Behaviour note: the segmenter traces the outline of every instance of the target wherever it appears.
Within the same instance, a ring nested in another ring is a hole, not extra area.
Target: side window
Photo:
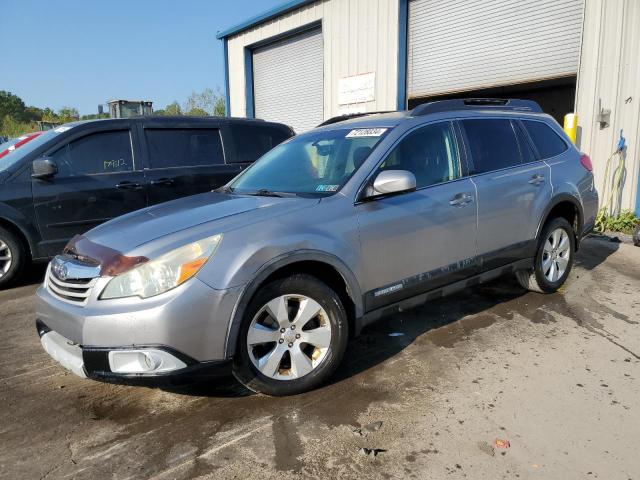
[[[380,170],[406,170],[411,172],[415,175],[417,188],[425,187],[455,179],[461,177],[460,162],[453,129],[449,121],[425,126],[410,133],[396,146],[380,166]]]
[[[149,154],[150,169],[158,169],[176,167],[183,167],[206,166],[224,164],[224,158],[220,134],[218,129],[159,129],[151,128],[145,130]]]
[[[269,126],[263,126],[252,124],[231,124],[229,128],[231,130],[236,150],[236,157],[235,162],[241,163],[246,162],[253,162],[259,158],[264,154],[291,136],[286,129]]]
[[[497,170],[522,164],[522,159],[517,139],[511,121],[506,119],[469,119],[460,121],[466,133],[473,162],[473,173],[478,174]]]
[[[126,130],[117,131],[101,132],[88,135],[73,141],[59,149],[50,156],[57,166],[59,177],[70,177],[87,175],[126,172],[133,170],[133,158],[130,132]]]
[[[531,138],[536,148],[543,159],[553,157],[566,151],[568,147],[564,140],[549,126],[543,122],[533,121],[522,121]]]

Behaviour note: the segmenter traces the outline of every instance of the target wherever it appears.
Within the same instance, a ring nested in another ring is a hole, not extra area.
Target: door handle
[[[541,184],[541,183],[545,181],[545,177],[544,176],[539,174],[534,174],[529,181],[529,183],[534,185],[537,186]]]
[[[459,193],[452,198],[449,203],[452,206],[460,207],[464,206],[473,201],[473,196],[469,194],[463,193]]]
[[[165,186],[169,187],[174,185],[174,180],[170,178],[161,178],[156,180],[153,180],[149,183],[153,186]]]
[[[142,187],[140,183],[127,181],[123,181],[114,186],[118,189],[130,190],[134,190],[142,188]]]

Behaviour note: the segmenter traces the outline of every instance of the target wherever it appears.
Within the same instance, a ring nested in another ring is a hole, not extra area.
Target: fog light
[[[111,371],[115,373],[158,373],[176,370],[186,367],[186,364],[172,355],[162,350],[150,349],[144,349],[140,350],[118,350],[110,351],[108,355],[110,367]]]

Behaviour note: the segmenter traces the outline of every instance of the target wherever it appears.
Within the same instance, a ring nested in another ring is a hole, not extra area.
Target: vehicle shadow
[[[567,308],[562,294],[543,295],[529,292],[521,287],[512,274],[485,284],[463,290],[453,296],[431,301],[411,310],[390,315],[363,330],[362,334],[350,343],[341,366],[327,384],[341,383],[388,360],[425,335],[427,341],[436,347],[453,347],[458,341],[463,341],[476,330],[488,327],[499,318],[512,318],[516,313],[535,322],[544,321],[545,314],[539,309],[543,307],[561,311]],[[188,379],[177,383],[153,385],[168,391],[181,395],[213,397],[242,397],[254,394],[230,376],[224,378],[208,379],[204,377]],[[576,257],[576,266],[590,270],[598,266],[620,247],[615,243],[601,240],[589,240],[583,244]]]

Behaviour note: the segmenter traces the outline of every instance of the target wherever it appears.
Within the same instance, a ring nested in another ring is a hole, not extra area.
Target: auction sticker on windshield
[[[379,137],[388,129],[384,128],[363,128],[361,129],[354,129],[349,132],[346,136],[346,138],[363,137]]]

